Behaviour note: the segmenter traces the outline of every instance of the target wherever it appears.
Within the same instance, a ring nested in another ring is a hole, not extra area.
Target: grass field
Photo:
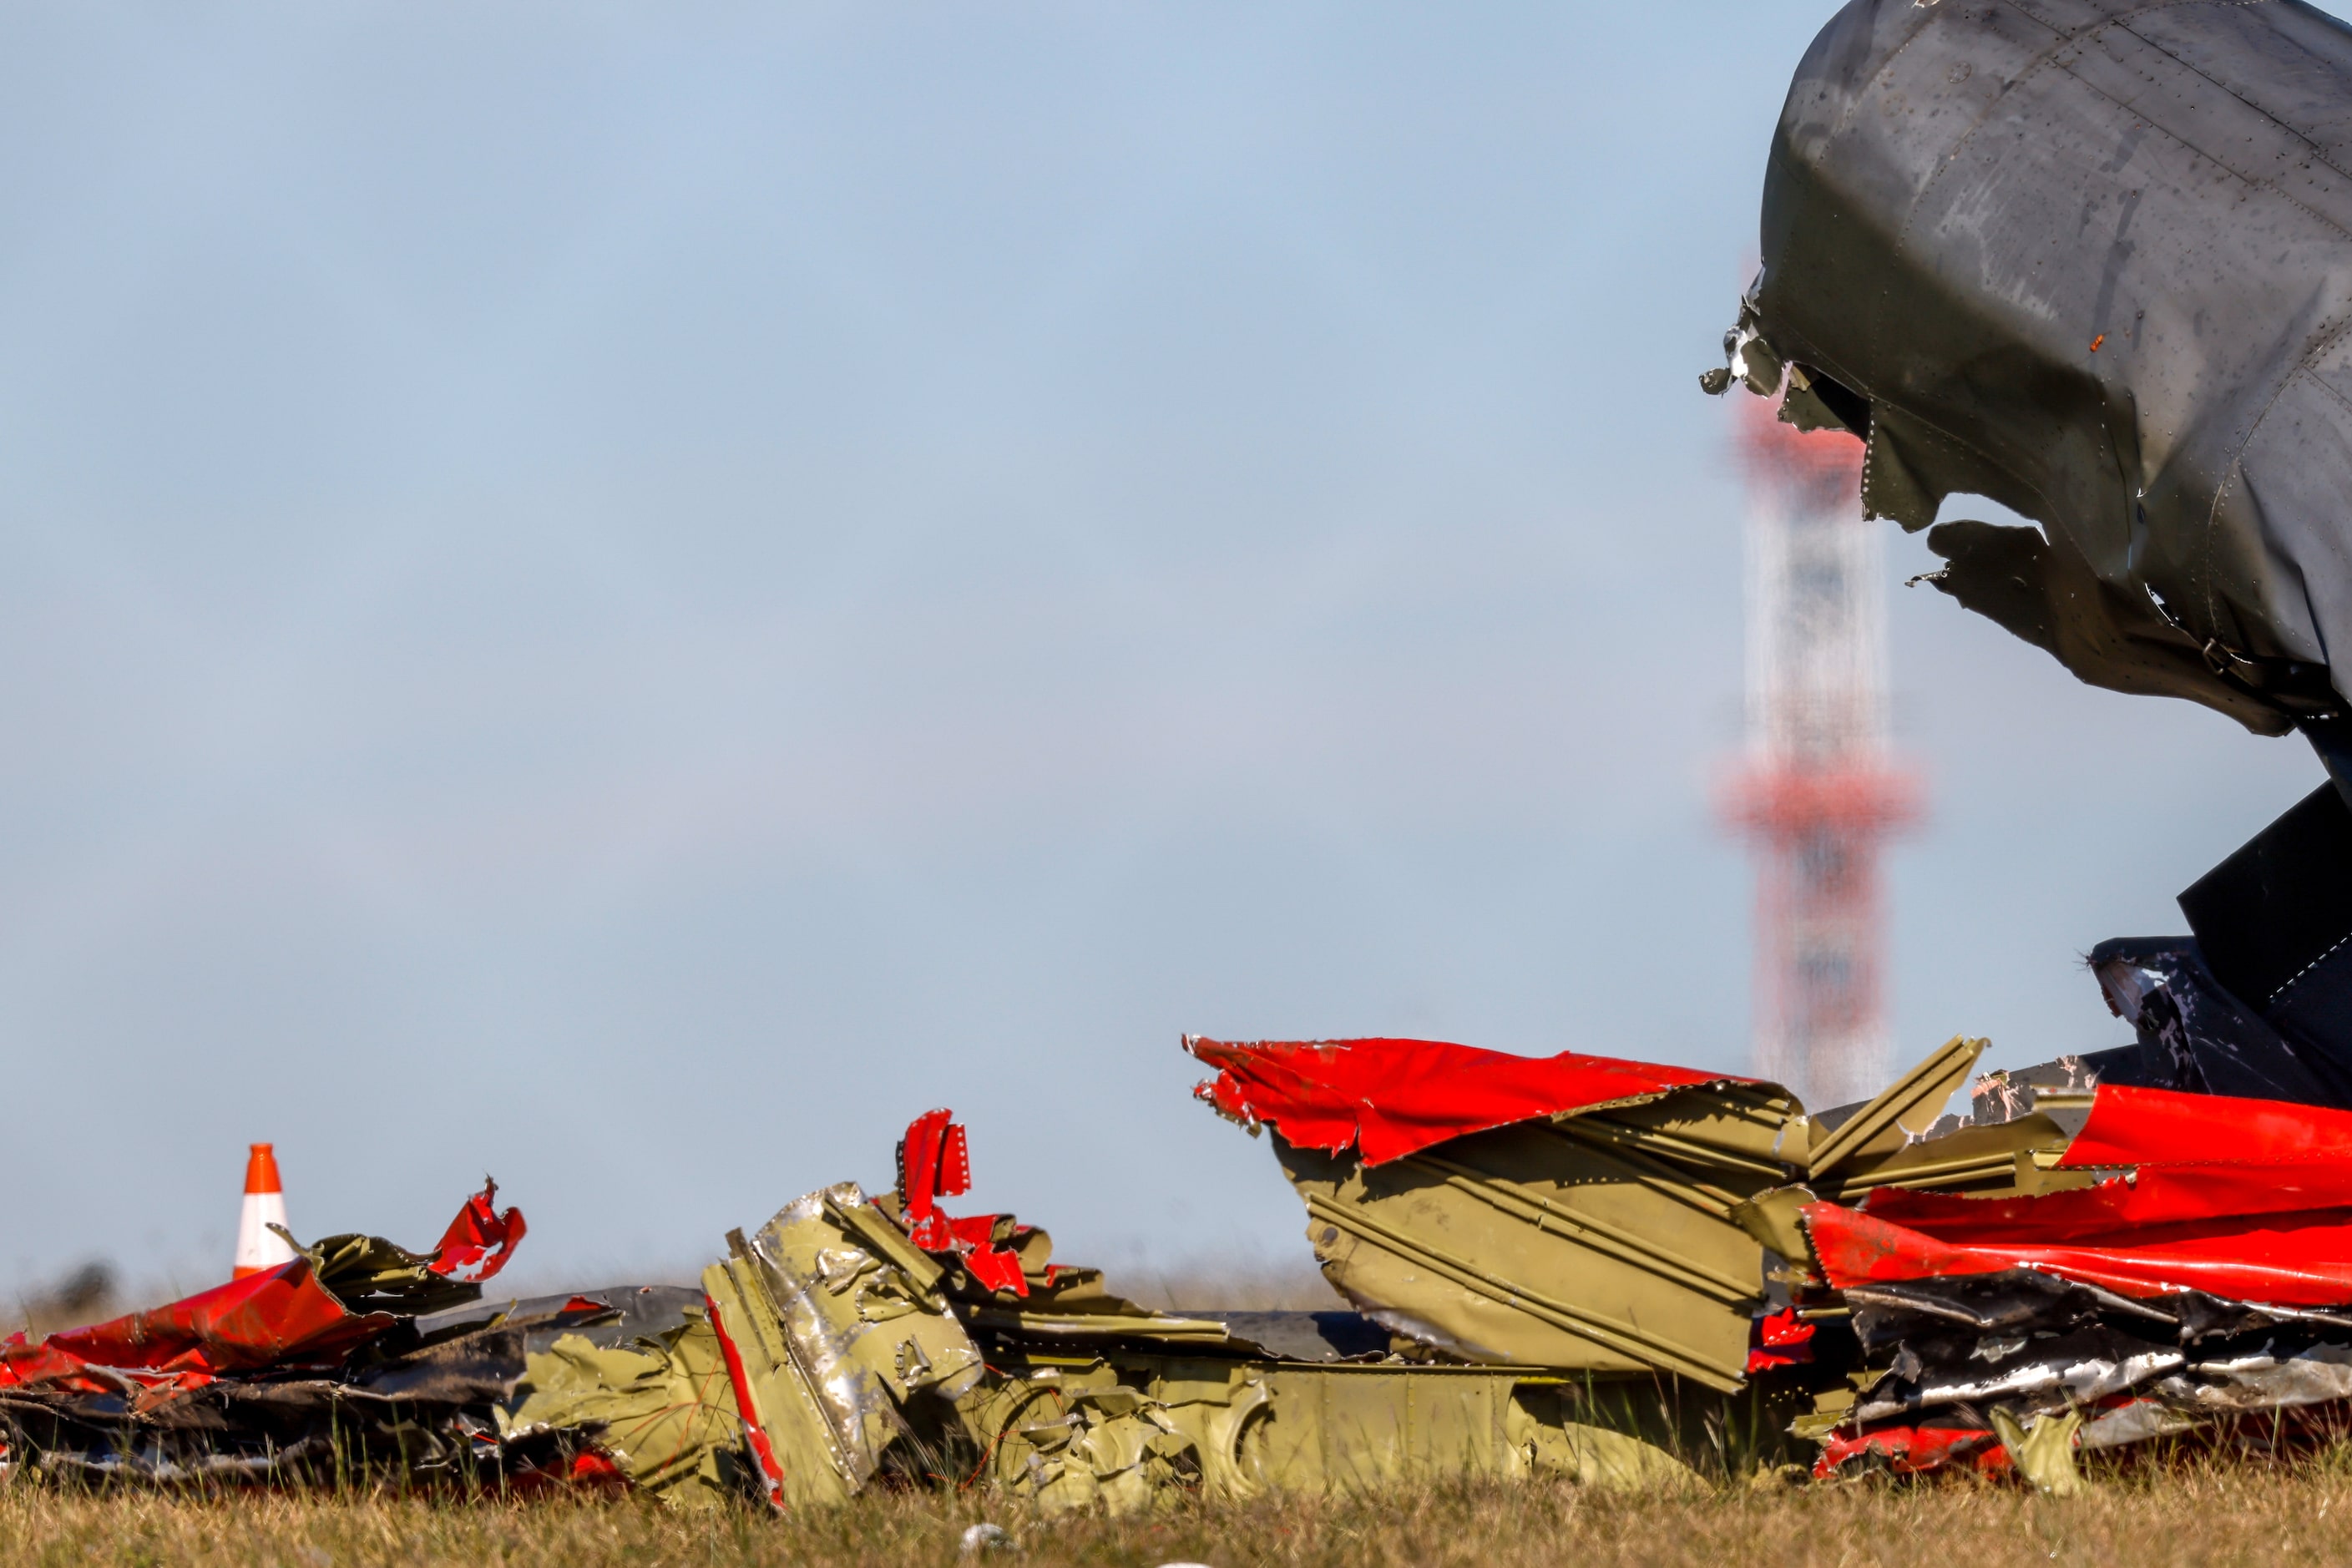
[[[556,1568],[954,1563],[967,1526],[990,1519],[1010,1531],[1013,1545],[981,1561],[1024,1568],[1052,1563],[1273,1565],[1287,1568],[1661,1564],[1946,1568],[2062,1563],[2126,1568],[2175,1564],[2343,1563],[2352,1559],[2352,1465],[2324,1460],[2290,1467],[2212,1465],[2108,1484],[2084,1498],[2058,1500],[1979,1483],[1906,1487],[1873,1483],[1669,1500],[1619,1497],[1554,1483],[1423,1490],[1372,1499],[1267,1500],[1234,1506],[1195,1504],[1146,1519],[1038,1521],[972,1500],[886,1496],[846,1509],[780,1520],[747,1510],[690,1516],[629,1500],[457,1504],[399,1499],[74,1497],[19,1487],[0,1492],[0,1562],[50,1564],[282,1564],[289,1568],[432,1563]]]
[[[748,1508],[712,1513],[671,1512],[644,1500],[562,1497],[467,1503],[385,1493],[345,1496],[87,1494],[0,1479],[0,1564],[275,1564],[289,1568],[440,1563],[539,1568],[728,1568],[731,1565],[955,1564],[959,1568],[1040,1568],[1061,1563],[1351,1568],[1692,1565],[1701,1568],[1973,1568],[2075,1563],[2114,1568],[2231,1563],[2352,1563],[2352,1444],[2284,1462],[2198,1456],[2102,1479],[2086,1497],[2061,1500],[1970,1480],[1905,1486],[1879,1480],[1675,1498],[1629,1497],[1555,1481],[1402,1489],[1374,1497],[1267,1500],[1235,1505],[1192,1500],[1146,1519],[1040,1519],[982,1493],[873,1496],[844,1509],[779,1518]],[[1335,1305],[1318,1273],[1256,1264],[1219,1275],[1198,1268],[1130,1268],[1117,1282],[1149,1305],[1298,1309]],[[1011,1546],[971,1559],[958,1553],[966,1529],[985,1521],[1009,1531]],[[79,1301],[25,1315],[44,1329],[102,1315]]]

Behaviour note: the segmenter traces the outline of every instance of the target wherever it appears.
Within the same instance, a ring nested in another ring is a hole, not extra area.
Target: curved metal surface
[[[1930,527],[1948,494],[1983,494],[2039,522],[2039,531],[1957,520],[1934,527],[1927,542],[1948,562],[1937,585],[2103,687],[2191,698],[2267,734],[2342,715],[2352,671],[2352,29],[2294,0],[1853,0],[1822,29],[1797,71],[1770,153],[1762,208],[1761,270],[1730,347],[1730,374],[1759,393],[1786,392],[1783,417],[1808,427],[1838,423],[1868,438],[1864,502],[1910,530]]]

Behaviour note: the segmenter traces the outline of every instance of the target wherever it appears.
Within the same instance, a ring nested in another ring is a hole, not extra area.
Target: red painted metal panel
[[[1186,1049],[1219,1071],[1194,1093],[1236,1121],[1272,1125],[1295,1145],[1336,1152],[1355,1145],[1367,1164],[1384,1163],[1454,1137],[1536,1118],[1653,1100],[1678,1089],[1749,1080],[1726,1075],[1570,1053],[1538,1059],[1438,1041],[1380,1038],[1317,1042],[1228,1043],[1192,1037]]]
[[[124,1384],[196,1386],[216,1376],[268,1369],[329,1368],[400,1320],[391,1313],[352,1314],[315,1278],[309,1258],[299,1257],[274,1269],[245,1277],[166,1305],[26,1343],[20,1335],[0,1348],[0,1386],[34,1383],[112,1393]],[[498,1273],[526,1230],[519,1210],[495,1211],[495,1184],[488,1184],[464,1206],[444,1237],[430,1268],[451,1278],[478,1280]]]
[[[2071,1143],[2062,1164],[2073,1168],[2124,1166],[2265,1167],[2323,1165],[2352,1172],[2352,1112],[2274,1100],[2230,1098],[2120,1086],[2100,1087],[2087,1121]]]
[[[910,1123],[899,1145],[899,1197],[903,1220],[914,1243],[927,1251],[960,1258],[975,1279],[988,1288],[1025,1297],[1028,1293],[1019,1255],[996,1244],[994,1234],[1001,1215],[950,1216],[937,1205],[937,1197],[961,1195],[970,1188],[968,1138],[964,1126],[953,1121],[950,1110],[929,1110]],[[1025,1234],[1029,1227],[1014,1226],[1013,1236]]]
[[[2130,1246],[2095,1247],[2036,1240],[2029,1225],[2013,1237],[1954,1244],[1870,1214],[1819,1203],[1802,1210],[1823,1274],[1833,1287],[1996,1272],[2027,1267],[2139,1298],[2194,1289],[2248,1303],[2314,1308],[2352,1304],[2352,1215],[2334,1210],[2309,1216],[2266,1215],[2251,1221],[2223,1222],[2146,1237]]]

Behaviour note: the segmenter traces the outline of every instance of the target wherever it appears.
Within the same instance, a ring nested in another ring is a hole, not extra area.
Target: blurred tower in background
[[[1802,433],[1779,421],[1765,398],[1738,398],[1740,450],[1749,497],[1747,530],[1746,758],[1726,802],[1727,815],[1752,843],[1758,869],[1753,1072],[1794,1089],[1811,1109],[1822,1110],[1870,1097],[1888,1082],[1888,1035],[1883,993],[1885,927],[1878,865],[1883,842],[1918,814],[1916,781],[1889,757],[1884,549],[1879,526],[1864,519],[1859,498],[1862,443],[1842,431]]]

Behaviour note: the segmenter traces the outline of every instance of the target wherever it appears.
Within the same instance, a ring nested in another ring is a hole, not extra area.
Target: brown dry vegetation
[[[1037,1521],[971,1498],[881,1497],[845,1509],[777,1520],[748,1510],[704,1515],[669,1513],[636,1501],[548,1500],[470,1504],[393,1498],[69,1496],[23,1486],[0,1491],[0,1550],[7,1562],[66,1564],[283,1564],[287,1568],[438,1563],[594,1568],[598,1565],[954,1563],[966,1526],[991,1518],[1011,1530],[1015,1546],[981,1561],[1013,1568],[1061,1563],[1278,1565],[1282,1568],[1663,1564],[1946,1568],[2061,1563],[2143,1568],[2162,1564],[2342,1563],[2351,1556],[2352,1464],[2334,1458],[2286,1467],[2215,1464],[2105,1484],[2089,1496],[2063,1500],[1979,1483],[1909,1487],[1872,1483],[1763,1492],[1743,1489],[1686,1500],[1617,1497],[1558,1483],[1417,1490],[1373,1499],[1188,1505],[1149,1519]]]

